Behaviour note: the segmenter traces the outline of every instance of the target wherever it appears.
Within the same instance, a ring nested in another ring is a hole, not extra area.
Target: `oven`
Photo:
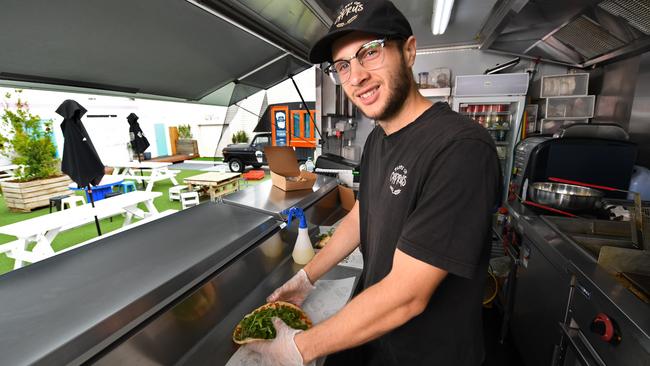
[[[521,141],[515,148],[513,171],[509,190],[510,194],[509,200],[526,199],[528,186],[535,182],[545,182],[550,177],[555,177],[612,187],[624,190],[628,189],[636,158],[637,148],[635,144],[625,141],[596,138],[582,138],[578,137],[554,138],[543,136],[534,136]],[[625,198],[625,194],[617,192],[606,192],[606,198]]]
[[[559,330],[559,340],[555,347],[552,366],[650,366],[650,353],[647,335],[644,334],[641,328],[616,306],[616,293],[606,294],[598,289],[588,278],[582,275],[579,271],[570,269],[572,273],[569,297],[563,321],[558,324]]]

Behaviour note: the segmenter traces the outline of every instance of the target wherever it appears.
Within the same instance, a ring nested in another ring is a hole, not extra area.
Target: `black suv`
[[[255,168],[260,168],[263,164],[267,164],[266,159],[263,153],[265,147],[271,145],[272,133],[262,133],[254,136],[251,142],[249,143],[230,144],[222,150],[224,160],[228,165],[232,172],[243,172],[246,165],[251,165]]]

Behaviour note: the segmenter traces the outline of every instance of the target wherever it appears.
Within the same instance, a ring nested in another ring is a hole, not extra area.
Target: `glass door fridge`
[[[489,133],[494,140],[501,165],[503,180],[503,195],[504,201],[507,197],[510,176],[513,166],[513,160],[514,148],[521,138],[521,127],[525,104],[525,96],[483,96],[479,97],[454,97],[453,106],[454,110],[463,115],[467,116],[487,129]]]

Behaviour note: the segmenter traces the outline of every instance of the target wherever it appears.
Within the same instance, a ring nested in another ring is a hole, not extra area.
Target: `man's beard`
[[[365,115],[369,118],[381,121],[389,120],[397,115],[403,106],[408,96],[411,86],[411,82],[409,70],[402,59],[397,73],[391,77],[391,84],[392,86],[388,93],[387,103],[382,110],[381,110],[374,115]]]

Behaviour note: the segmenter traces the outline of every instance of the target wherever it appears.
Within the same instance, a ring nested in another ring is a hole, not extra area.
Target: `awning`
[[[4,0],[0,17],[0,43],[3,47],[0,57],[0,86],[32,88],[150,98],[226,106],[233,104],[261,90],[269,88],[311,66],[306,60],[306,52],[318,36],[326,32],[328,20],[320,15],[314,6],[308,6],[300,0],[232,0],[222,1],[200,0],[116,0],[104,2],[90,2],[82,0],[30,1]]]

